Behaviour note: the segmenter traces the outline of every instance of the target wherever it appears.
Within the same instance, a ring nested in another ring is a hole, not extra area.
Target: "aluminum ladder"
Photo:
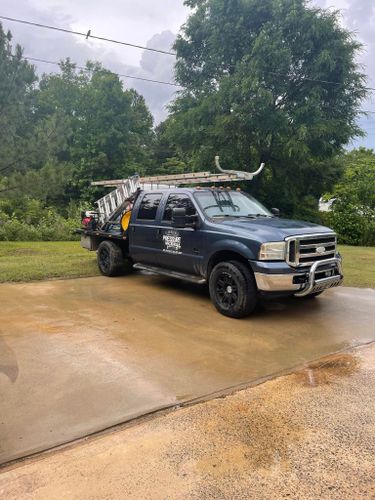
[[[247,180],[251,180],[262,171],[264,167],[264,163],[254,172],[250,172],[231,170],[225,170],[221,168],[218,156],[215,156],[215,164],[220,173],[212,173],[207,171],[186,173],[182,174],[170,174],[144,177],[140,177],[136,174],[126,179],[95,181],[90,184],[94,186],[114,187],[115,189],[97,201],[99,216],[99,220],[102,224],[109,220],[114,212],[127,202],[131,201],[138,189],[168,189],[183,185],[202,184],[213,184],[229,182],[237,182]]]

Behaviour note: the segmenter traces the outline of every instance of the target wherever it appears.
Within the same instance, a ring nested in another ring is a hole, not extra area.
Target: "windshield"
[[[208,191],[196,192],[194,195],[205,215],[210,218],[227,217],[272,217],[272,214],[259,202],[251,196],[245,193],[235,191],[213,190]]]

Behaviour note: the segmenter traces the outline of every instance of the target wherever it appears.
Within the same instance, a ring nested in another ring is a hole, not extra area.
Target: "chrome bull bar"
[[[341,258],[337,257],[328,259],[315,262],[311,267],[308,274],[307,281],[303,289],[299,291],[294,294],[296,296],[302,297],[310,294],[319,292],[329,288],[338,286],[342,283],[343,279],[342,262]],[[315,279],[320,267],[335,263],[338,273],[332,276],[319,279]]]

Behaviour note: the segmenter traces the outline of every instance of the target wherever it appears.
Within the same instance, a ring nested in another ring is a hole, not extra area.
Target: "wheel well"
[[[97,247],[95,248],[98,248],[100,244],[101,243],[105,241],[110,242],[118,246],[122,251],[124,258],[128,256],[129,247],[129,243],[128,240],[120,240],[116,238],[112,239],[113,238],[99,237],[98,236]]]
[[[236,252],[228,250],[224,250],[216,253],[210,258],[207,268],[207,277],[209,277],[214,266],[220,262],[234,260],[241,262],[248,266],[251,270],[248,260],[240,254]]]

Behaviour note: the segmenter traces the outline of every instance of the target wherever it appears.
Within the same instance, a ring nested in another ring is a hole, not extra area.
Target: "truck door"
[[[168,269],[175,270],[189,274],[200,274],[200,266],[203,256],[203,244],[204,232],[199,229],[194,229],[189,227],[176,229],[171,226],[172,208],[186,208],[186,215],[196,215],[197,211],[193,201],[188,194],[182,193],[172,193],[168,195],[161,218],[159,228],[159,232],[161,240],[161,250],[159,260],[160,266]]]
[[[158,227],[156,224],[156,219],[160,202],[162,198],[162,193],[145,193],[137,202],[134,208],[134,217],[129,226],[130,231],[129,238],[129,244],[130,254],[134,261],[146,264],[159,266],[159,257],[161,249],[161,242]]]

